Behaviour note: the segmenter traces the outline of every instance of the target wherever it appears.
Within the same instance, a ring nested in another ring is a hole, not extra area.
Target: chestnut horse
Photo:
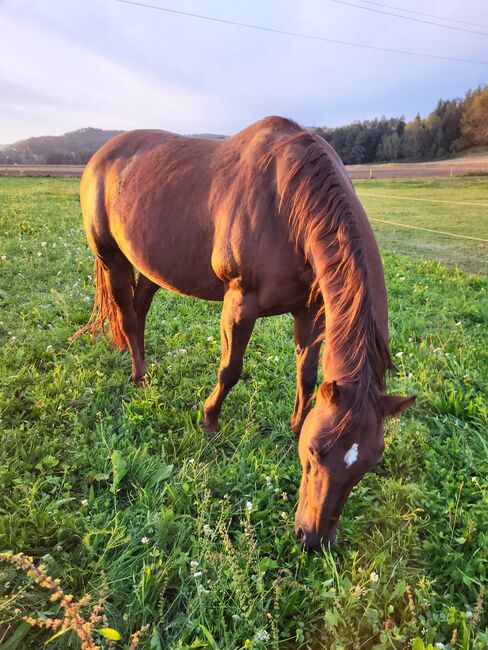
[[[95,256],[96,297],[92,317],[80,332],[109,329],[114,344],[131,352],[133,381],[140,384],[145,376],[144,347],[145,319],[153,297],[160,286],[199,299],[224,301],[221,318],[221,355],[217,385],[204,404],[203,429],[216,433],[223,400],[241,375],[244,353],[257,318],[290,312],[294,317],[297,387],[291,425],[299,440],[299,453],[303,472],[295,523],[296,537],[309,549],[333,541],[340,512],[353,486],[381,460],[384,447],[383,423],[386,416],[400,413],[416,398],[384,395],[385,376],[390,364],[387,323],[387,297],[381,260],[374,235],[345,169],[335,151],[319,136],[282,117],[267,117],[226,140],[194,139],[163,131],[141,130],[120,134],[102,146],[86,167],[81,182],[81,203],[86,236]],[[321,344],[324,334],[323,380],[311,409]],[[140,271],[136,281],[133,269]]]

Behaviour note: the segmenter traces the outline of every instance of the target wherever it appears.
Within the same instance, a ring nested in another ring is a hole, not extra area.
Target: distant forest
[[[488,84],[467,93],[463,99],[439,100],[435,110],[423,120],[419,115],[409,123],[402,118],[382,118],[362,121],[336,128],[317,127],[315,131],[332,145],[345,164],[380,162],[401,160],[418,161],[446,157],[472,147],[488,147]],[[106,141],[122,131],[109,131],[92,128],[85,128],[59,136],[36,137],[0,147],[0,164],[10,163],[65,164],[85,164],[96,150]],[[204,137],[225,137],[206,134]]]
[[[382,118],[362,121],[336,128],[317,128],[316,131],[333,146],[345,164],[350,164],[404,160],[418,161],[435,159],[458,153],[468,148],[479,146],[488,146],[488,86],[484,86],[472,91],[468,91],[463,99],[440,100],[434,110],[424,120],[419,115],[408,123],[402,118]]]

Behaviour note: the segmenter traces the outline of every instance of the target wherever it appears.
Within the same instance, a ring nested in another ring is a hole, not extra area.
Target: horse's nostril
[[[302,527],[298,527],[296,531],[295,536],[297,541],[302,542],[304,539],[305,535]]]

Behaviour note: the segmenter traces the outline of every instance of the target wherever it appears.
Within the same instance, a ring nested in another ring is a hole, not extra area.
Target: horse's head
[[[353,384],[338,384],[334,382],[323,382],[318,392],[316,403],[304,422],[299,439],[299,453],[302,466],[302,476],[298,506],[295,518],[295,534],[308,550],[319,549],[321,544],[328,544],[334,542],[339,516],[352,489],[368,471],[381,461],[384,449],[383,423],[386,416],[396,415],[413,403],[416,397],[382,396],[375,399],[369,398],[360,423],[354,415],[355,394],[357,386]],[[343,432],[341,426],[347,422]]]

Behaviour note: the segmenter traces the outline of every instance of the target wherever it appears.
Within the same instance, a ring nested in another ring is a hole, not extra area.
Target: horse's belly
[[[157,244],[153,242],[139,245],[132,236],[131,240],[124,238],[124,242],[131,242],[126,244],[119,241],[120,248],[124,254],[137,269],[152,281],[160,286],[184,295],[207,300],[223,300],[224,292],[224,285],[214,273],[210,264],[210,256],[202,256],[202,250],[196,252],[194,243],[188,238],[182,241],[168,236]]]
[[[211,263],[213,232],[210,216],[205,209],[207,201],[204,193],[194,180],[186,178],[184,174],[175,180],[162,181],[163,172],[153,173],[149,179],[142,177],[140,169],[133,167],[132,172],[110,204],[109,219],[111,232],[123,253],[137,269],[156,284],[182,294],[208,300],[223,300],[225,286],[213,271]],[[158,171],[153,164],[152,172]]]
[[[133,263],[142,273],[152,281],[162,287],[180,294],[205,300],[222,301],[224,297],[224,285],[214,277],[199,274],[198,277],[193,277],[189,278],[187,274],[175,272],[173,269],[169,270],[159,267],[163,265],[157,264],[153,265],[143,259],[138,263],[137,258]]]
[[[122,252],[133,265],[137,269],[152,281],[160,286],[185,295],[208,300],[223,300],[224,286],[214,272],[211,265],[211,245],[196,224],[186,223],[179,221],[179,225],[167,218],[167,214],[153,213],[149,216],[140,211],[136,213],[128,214],[111,215],[111,229]]]

